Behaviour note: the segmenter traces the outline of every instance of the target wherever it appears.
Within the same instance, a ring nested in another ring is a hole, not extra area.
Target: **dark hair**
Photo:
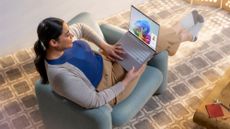
[[[36,56],[34,60],[34,62],[36,69],[39,73],[41,77],[41,82],[44,84],[49,84],[47,75],[44,61],[46,57],[46,51],[49,47],[49,41],[52,39],[58,40],[59,37],[62,33],[63,27],[63,23],[64,21],[62,19],[50,17],[43,20],[38,26],[37,30],[38,40],[36,41],[34,45],[34,49]]]

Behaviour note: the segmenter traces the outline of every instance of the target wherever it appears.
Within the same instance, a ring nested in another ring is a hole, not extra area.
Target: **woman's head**
[[[61,19],[57,18],[50,17],[52,18],[47,18],[42,21],[38,26],[37,31],[38,40],[36,41],[34,45],[34,49],[36,56],[34,61],[36,68],[39,73],[41,77],[42,83],[48,83],[48,80],[45,67],[44,61],[47,52],[53,45],[52,43],[60,44],[59,41],[62,36],[64,32],[63,28],[67,26],[68,28],[67,24]]]

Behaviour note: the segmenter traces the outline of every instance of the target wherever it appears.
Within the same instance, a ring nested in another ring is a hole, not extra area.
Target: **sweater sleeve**
[[[89,41],[95,43],[98,47],[100,43],[104,43],[104,40],[92,29],[87,25],[82,23],[77,23],[79,24],[74,24],[70,26],[70,33],[74,35],[74,40],[83,38]]]
[[[55,84],[54,91],[56,92],[60,95],[72,101],[85,108],[93,108],[101,106],[107,103],[113,99],[121,92],[124,90],[124,87],[121,82],[118,83],[112,86],[112,87],[99,92],[96,92],[94,88],[86,83],[80,78],[68,72],[63,72],[60,74],[56,75],[56,76],[54,79],[54,86]]]

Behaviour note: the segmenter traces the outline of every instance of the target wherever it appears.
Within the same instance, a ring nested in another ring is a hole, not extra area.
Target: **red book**
[[[224,116],[222,109],[220,104],[207,104],[209,105],[205,105],[207,111],[210,118],[212,118]]]

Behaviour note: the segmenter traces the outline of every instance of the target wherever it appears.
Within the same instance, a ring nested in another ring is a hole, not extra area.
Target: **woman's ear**
[[[49,41],[49,45],[52,47],[58,47],[58,42],[56,40],[52,39]]]

